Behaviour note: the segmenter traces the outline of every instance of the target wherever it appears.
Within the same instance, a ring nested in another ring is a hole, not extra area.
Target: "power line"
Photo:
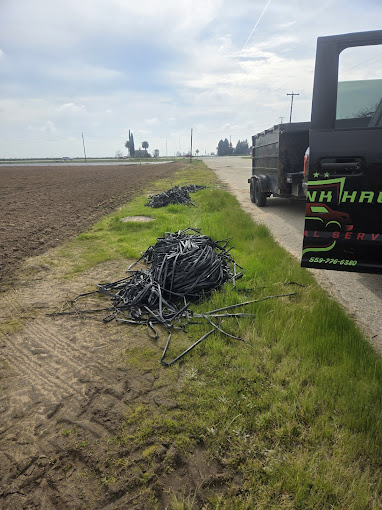
[[[363,64],[375,59],[379,60],[381,57],[380,55],[376,55],[355,65],[346,69],[345,71],[348,71],[358,67],[362,65]]]

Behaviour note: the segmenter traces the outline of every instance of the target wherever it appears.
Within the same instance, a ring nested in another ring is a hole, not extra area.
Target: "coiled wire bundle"
[[[193,193],[207,187],[200,185],[194,185],[190,185],[182,186],[183,187],[176,186],[170,189],[165,192],[155,195],[149,196],[149,202],[144,205],[154,208],[164,207],[173,204],[182,204],[193,205],[189,193]]]
[[[210,237],[202,234],[197,229],[188,229],[174,233],[166,233],[164,237],[157,239],[157,243],[146,250],[142,255],[129,269],[143,258],[150,265],[150,269],[133,271],[131,275],[125,279],[110,283],[98,284],[99,291],[112,297],[114,312],[107,317],[107,321],[117,316],[119,312],[128,313],[130,319],[167,323],[174,318],[170,315],[179,315],[179,303],[183,306],[186,300],[197,300],[214,290],[219,288],[226,282],[230,280],[234,281],[242,276],[242,268],[238,266],[229,252],[226,248],[229,240],[215,241]],[[166,319],[162,314],[166,309]]]

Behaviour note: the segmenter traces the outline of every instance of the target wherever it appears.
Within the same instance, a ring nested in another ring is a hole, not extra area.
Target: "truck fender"
[[[252,183],[254,187],[256,182],[258,182],[260,187],[260,191],[264,193],[270,193],[270,185],[268,176],[262,175],[252,175],[250,179],[248,179],[248,183]]]

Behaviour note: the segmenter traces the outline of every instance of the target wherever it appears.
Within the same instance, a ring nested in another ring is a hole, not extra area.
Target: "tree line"
[[[217,156],[234,155],[243,155],[250,154],[250,149],[247,140],[242,141],[238,140],[235,148],[233,147],[231,141],[230,143],[226,137],[224,140],[220,140],[217,147]]]

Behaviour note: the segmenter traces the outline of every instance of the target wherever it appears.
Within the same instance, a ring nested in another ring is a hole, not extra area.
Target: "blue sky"
[[[276,123],[289,120],[290,97],[285,94],[293,91],[300,94],[294,99],[293,121],[309,121],[310,113],[316,41],[317,37],[349,32],[381,29],[382,5],[381,0],[323,0],[314,2],[298,0],[183,0],[60,0],[0,0],[0,157],[74,157],[83,155],[81,132],[85,138],[87,154],[92,157],[113,156],[119,150],[126,154],[124,146],[129,130],[133,131],[136,148],[146,139],[149,143],[149,152],[159,148],[161,155],[188,151],[190,144],[190,130],[193,129],[193,147],[203,155],[213,152],[221,138],[231,138],[233,145]]]

